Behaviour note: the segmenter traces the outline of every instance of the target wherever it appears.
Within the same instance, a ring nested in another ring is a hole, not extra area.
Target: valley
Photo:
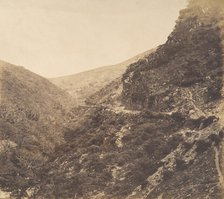
[[[96,69],[88,72],[48,80],[25,69],[5,62],[0,62],[0,82],[1,90],[0,117],[0,198],[63,199],[166,199],[223,199],[223,193],[223,156],[224,136],[223,113],[223,8],[218,6],[219,0],[191,0],[186,9],[181,10],[175,26],[165,43],[122,64]]]

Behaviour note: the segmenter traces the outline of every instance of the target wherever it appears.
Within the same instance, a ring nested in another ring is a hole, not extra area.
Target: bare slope
[[[50,79],[50,81],[59,87],[63,89],[73,96],[77,102],[79,104],[84,102],[86,98],[87,98],[104,87],[111,82],[117,78],[122,76],[122,75],[130,64],[150,54],[153,50],[150,50],[134,57],[120,64],[109,66],[102,67],[88,71],[69,76],[54,78]]]

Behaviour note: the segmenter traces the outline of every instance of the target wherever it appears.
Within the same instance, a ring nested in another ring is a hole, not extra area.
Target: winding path
[[[221,170],[220,161],[220,155],[219,151],[217,147],[214,147],[215,153],[215,163],[216,167],[219,177],[219,182],[222,187],[224,186],[224,178]]]

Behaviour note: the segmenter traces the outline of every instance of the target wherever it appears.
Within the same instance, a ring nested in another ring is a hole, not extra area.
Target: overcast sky
[[[53,77],[76,73],[97,67],[115,64],[123,61],[145,51],[155,47],[165,42],[167,37],[174,27],[178,14],[179,10],[186,6],[186,0],[0,0],[0,59],[18,65],[22,65],[34,72],[47,77]]]

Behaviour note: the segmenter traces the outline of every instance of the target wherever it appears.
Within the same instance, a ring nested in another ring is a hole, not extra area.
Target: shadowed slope
[[[0,83],[1,89],[0,112],[0,163],[0,187],[8,191],[15,193],[19,195],[31,185],[36,183],[36,175],[35,173],[48,158],[49,153],[53,151],[56,145],[63,143],[63,129],[69,117],[69,113],[68,111],[72,105],[72,98],[62,90],[58,88],[47,80],[21,67],[16,66],[0,61]]]

